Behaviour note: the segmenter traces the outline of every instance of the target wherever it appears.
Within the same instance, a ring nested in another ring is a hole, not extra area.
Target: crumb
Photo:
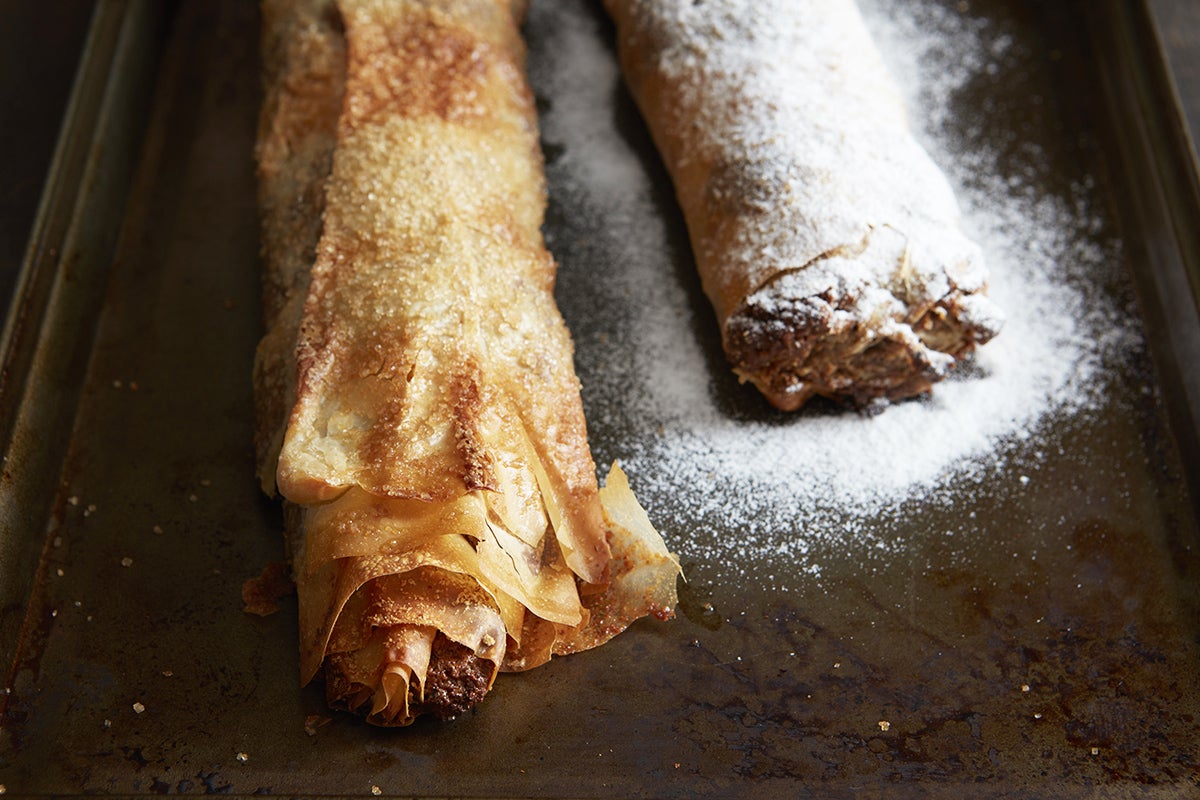
[[[147,708],[140,702],[136,702],[131,706],[135,713],[140,714],[144,712]]]
[[[890,722],[885,720],[881,720],[877,723],[881,731],[885,732],[889,731],[890,727]]]
[[[1090,750],[1091,755],[1095,756],[1099,754],[1099,748],[1097,747],[1092,747]]]
[[[118,379],[114,379],[112,383],[113,387],[118,389],[122,388],[122,381]]]
[[[78,506],[80,501],[78,497],[73,495],[68,498],[67,501],[71,506],[76,507]]]
[[[173,675],[173,671],[171,670],[163,670],[161,674],[165,677],[172,677]]]
[[[305,719],[304,728],[307,735],[314,736],[318,729],[332,722],[332,718],[318,715],[310,715]]]
[[[295,590],[287,563],[280,561],[269,563],[258,576],[246,580],[241,589],[245,612],[261,616],[267,616],[278,611],[278,601]]]
[[[378,796],[382,794],[382,790],[378,785],[373,785],[371,788],[372,795]]]
[[[1020,688],[1021,688],[1021,692],[1026,693],[1030,692],[1030,688],[1031,688],[1029,684],[1022,684]]]
[[[56,574],[58,577],[62,577],[66,574],[62,568],[57,568],[56,570]]]
[[[57,609],[53,609],[51,612],[51,617],[53,618],[57,617],[58,613]]]
[[[153,525],[152,532],[155,534],[160,535],[164,533],[164,530],[161,525]]]
[[[112,722],[108,719],[104,719],[102,723],[102,727],[106,729],[111,728]]]
[[[1039,720],[1042,719],[1042,713],[1038,712],[1034,712],[1033,716],[1035,720]]]
[[[236,755],[236,760],[240,763],[244,764],[248,762],[249,758],[245,752],[238,752]]]
[[[132,566],[134,562],[131,557],[126,556],[122,558],[120,562],[121,566],[128,568]]]

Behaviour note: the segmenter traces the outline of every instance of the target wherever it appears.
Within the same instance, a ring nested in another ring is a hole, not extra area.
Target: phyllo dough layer
[[[365,712],[372,723],[405,725],[422,712],[451,717],[478,702],[501,670],[528,669],[552,657],[601,644],[640,616],[672,614],[678,568],[616,468],[599,491],[587,440],[570,338],[552,297],[556,266],[540,235],[546,194],[532,98],[525,81],[517,5],[503,0],[266,0],[264,10],[267,87],[259,149],[267,272],[266,333],[256,362],[261,473],[287,500],[293,568],[300,599],[302,673],[306,682],[323,668],[330,703]]]

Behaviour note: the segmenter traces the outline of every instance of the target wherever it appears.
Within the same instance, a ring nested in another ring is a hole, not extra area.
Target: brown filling
[[[814,396],[823,396],[861,409],[880,399],[898,400],[923,394],[944,375],[923,352],[896,339],[884,338],[868,342],[866,328],[858,322],[835,327],[833,298],[817,296],[769,309],[750,303],[727,320],[724,347],[740,378],[755,384],[775,407],[788,411],[798,409]],[[958,302],[962,294],[954,290],[928,310],[911,327],[925,345],[958,359],[989,338],[991,331],[977,330],[962,320]]]
[[[329,656],[325,665],[325,687],[328,705],[368,716],[368,722],[385,725],[404,725],[422,715],[430,715],[443,720],[451,719],[471,709],[482,700],[487,691],[493,663],[475,655],[471,649],[451,640],[439,631],[434,639],[422,700],[420,690],[415,679],[409,684],[408,715],[406,719],[377,719],[369,715],[377,686],[360,683],[346,675],[336,654]]]
[[[416,687],[411,684],[409,690],[409,707],[411,716],[430,714],[444,720],[453,718],[460,714],[473,708],[487,693],[491,663],[478,657],[468,648],[438,633],[433,643],[431,662],[428,670],[423,702],[419,699]]]

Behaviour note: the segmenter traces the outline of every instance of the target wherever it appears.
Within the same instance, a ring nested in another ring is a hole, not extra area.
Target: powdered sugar
[[[820,295],[859,298],[862,286],[897,289],[857,304],[850,315],[864,336],[882,321],[904,325],[909,304],[925,308],[949,292],[946,269],[953,269],[955,285],[970,292],[985,281],[977,251],[957,230],[958,211],[950,186],[908,132],[904,104],[851,0],[653,0],[612,0],[626,45],[642,66],[630,74],[633,87],[658,101],[660,138],[685,202],[699,264],[723,325],[749,294],[788,270],[805,284],[799,299]],[[849,258],[837,266],[819,264],[821,257],[870,243],[889,227],[904,254],[906,279],[899,282],[897,258]],[[864,273],[860,281],[846,276],[847,269]],[[653,91],[665,83],[671,91]]]
[[[1042,449],[1056,446],[1050,429],[1104,400],[1106,366],[1137,345],[1140,335],[1117,301],[1093,287],[1121,269],[1118,245],[1095,232],[1103,220],[1089,208],[1087,177],[1060,195],[1034,192],[1031,175],[1004,173],[996,153],[974,141],[969,150],[951,129],[951,99],[965,84],[1006,67],[1013,45],[1004,33],[931,0],[870,0],[861,4],[874,36],[905,94],[915,132],[955,187],[968,234],[982,245],[991,274],[991,295],[1009,317],[1003,332],[925,399],[899,404],[872,418],[819,405],[792,416],[766,412],[751,390],[729,393],[728,367],[719,351],[712,312],[700,294],[672,193],[620,82],[607,23],[586,0],[535,1],[528,24],[531,78],[544,107],[540,122],[547,147],[551,205],[546,238],[560,259],[559,298],[577,343],[577,359],[596,462],[619,459],[655,522],[690,569],[718,580],[748,575],[781,589],[795,588],[836,549],[852,547],[861,555],[903,548],[898,522],[917,507],[928,508],[985,483],[1029,479]],[[1020,451],[1020,470],[1010,469],[1010,459]]]

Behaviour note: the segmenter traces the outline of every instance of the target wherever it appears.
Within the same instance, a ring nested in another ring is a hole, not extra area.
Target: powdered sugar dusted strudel
[[[997,333],[1003,317],[985,295],[986,273],[979,248],[962,233],[955,199],[946,179],[910,133],[903,102],[852,0],[604,0],[616,23],[622,71],[673,179],[688,227],[704,288],[716,310],[726,352],[740,378],[754,383],[776,407],[792,411],[817,394],[861,406],[925,393],[960,358]]]
[[[260,472],[264,488],[284,495],[300,616],[301,666],[305,682],[323,670],[330,703],[365,713],[376,724],[406,724],[422,713],[450,717],[478,703],[500,671],[528,669],[552,657],[601,644],[643,615],[670,616],[678,567],[617,469],[599,490],[588,445],[569,335],[552,298],[555,267],[540,234],[545,198],[533,103],[524,77],[517,2],[503,0],[263,0],[266,94],[258,147],[266,272],[265,312],[268,329],[255,361]]]

